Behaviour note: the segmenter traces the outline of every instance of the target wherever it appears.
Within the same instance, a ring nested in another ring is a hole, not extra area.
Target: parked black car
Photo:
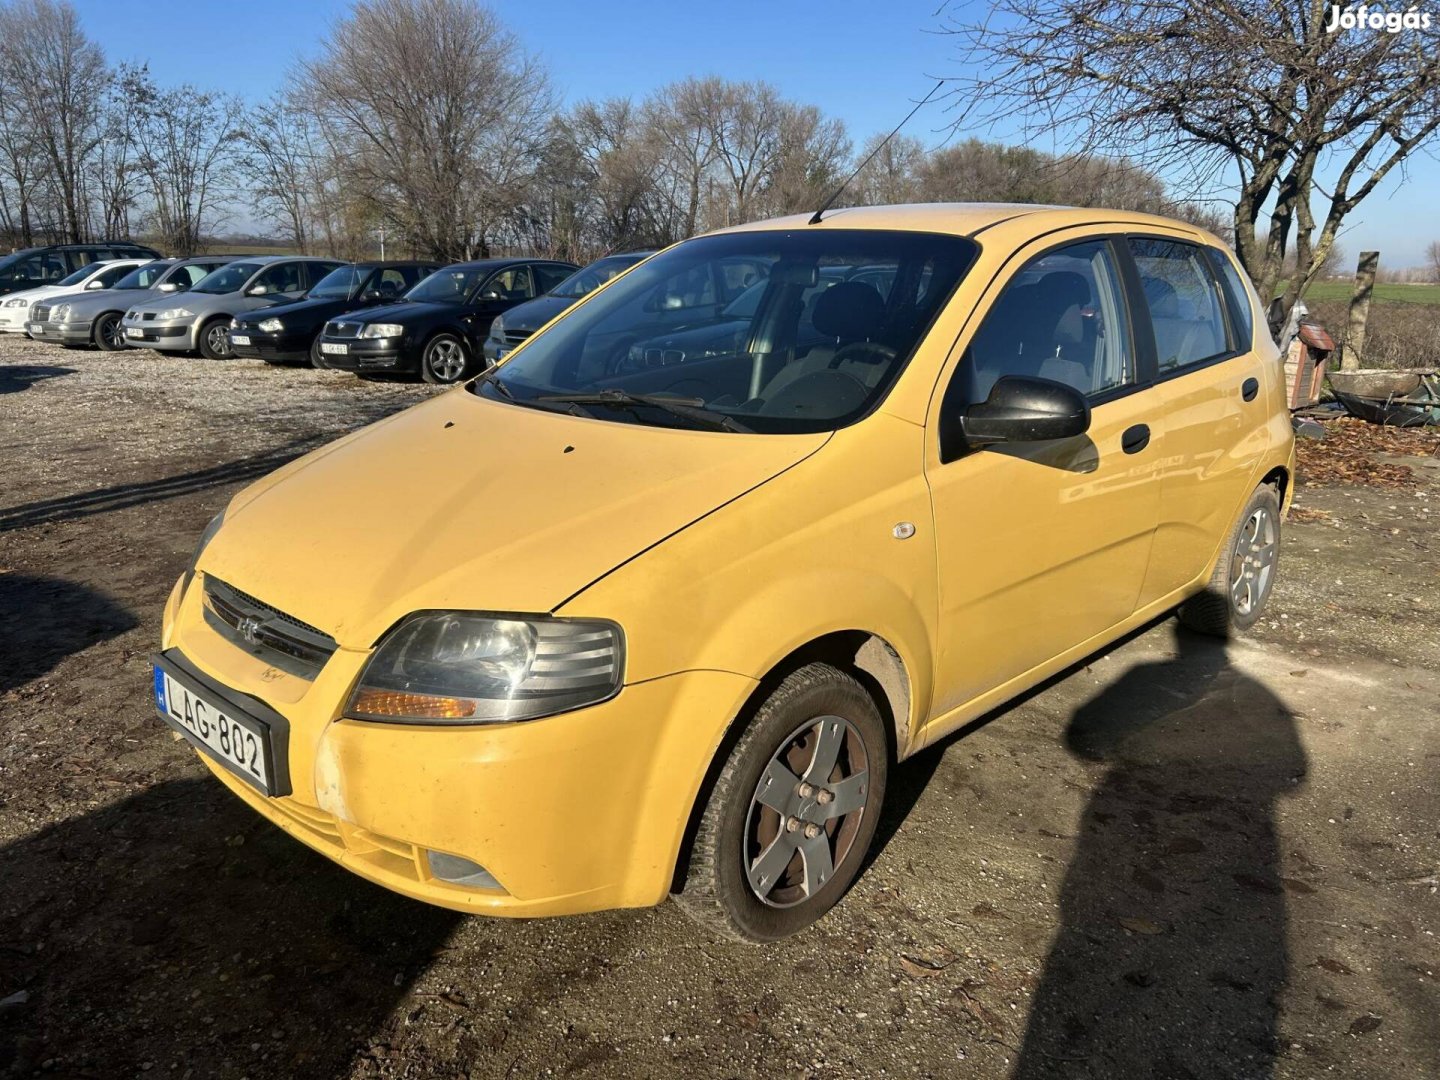
[[[324,366],[346,370],[420,375],[428,383],[455,383],[475,373],[482,366],[482,341],[493,318],[538,294],[545,284],[556,283],[579,268],[571,264],[549,260],[506,258],[454,264],[432,274],[407,293],[402,303],[364,309],[326,323],[319,346]]]
[[[320,280],[300,299],[236,316],[230,324],[230,346],[234,356],[261,359],[270,364],[305,362],[324,368],[319,347],[321,334],[327,320],[354,310],[396,302],[421,280],[440,268],[438,263],[414,261],[380,261],[341,266]]]
[[[484,346],[485,359],[494,364],[551,319],[600,286],[653,253],[649,250],[611,255],[599,259],[567,277],[535,299],[519,305],[492,321]]]
[[[0,258],[0,295],[57,282],[71,273],[97,261],[125,258],[160,259],[163,255],[149,247],[128,242],[97,242],[92,244],[54,245],[24,249]]]

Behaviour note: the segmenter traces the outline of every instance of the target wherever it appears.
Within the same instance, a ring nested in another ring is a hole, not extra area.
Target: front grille
[[[49,304],[38,304],[32,305],[31,314],[31,320],[37,322],[45,322],[49,320],[50,308]]]
[[[504,339],[507,344],[512,346],[517,345],[525,341],[528,337],[532,335],[533,330],[506,330],[504,334]]]
[[[216,578],[205,578],[205,607],[217,629],[235,644],[294,674],[312,679],[336,649],[338,644],[330,635]]]
[[[325,336],[339,338],[352,338],[357,337],[362,324],[357,322],[349,321],[331,321],[326,324]]]

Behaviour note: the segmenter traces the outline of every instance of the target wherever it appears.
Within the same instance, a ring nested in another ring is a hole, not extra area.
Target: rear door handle
[[[1126,429],[1122,436],[1121,444],[1123,451],[1127,454],[1137,453],[1146,447],[1150,439],[1150,428],[1144,424],[1139,424]]]
[[[1241,392],[1243,400],[1247,402],[1253,401],[1258,394],[1259,384],[1256,378],[1252,377],[1247,379],[1242,383]]]

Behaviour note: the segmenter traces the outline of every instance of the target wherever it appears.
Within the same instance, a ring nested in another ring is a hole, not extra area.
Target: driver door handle
[[[1241,392],[1243,400],[1247,402],[1253,401],[1258,394],[1259,386],[1258,380],[1253,377],[1249,377],[1242,383]]]
[[[1150,428],[1144,424],[1137,424],[1125,430],[1122,435],[1121,444],[1123,451],[1127,454],[1138,453],[1146,447],[1150,439]]]

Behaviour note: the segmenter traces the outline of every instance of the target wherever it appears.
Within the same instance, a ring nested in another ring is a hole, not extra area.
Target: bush
[[[1440,364],[1440,306],[1406,302],[1372,300],[1362,364],[1367,368],[1433,368]],[[1321,322],[1342,350],[1346,341],[1349,303],[1345,300],[1307,301],[1312,316]]]

